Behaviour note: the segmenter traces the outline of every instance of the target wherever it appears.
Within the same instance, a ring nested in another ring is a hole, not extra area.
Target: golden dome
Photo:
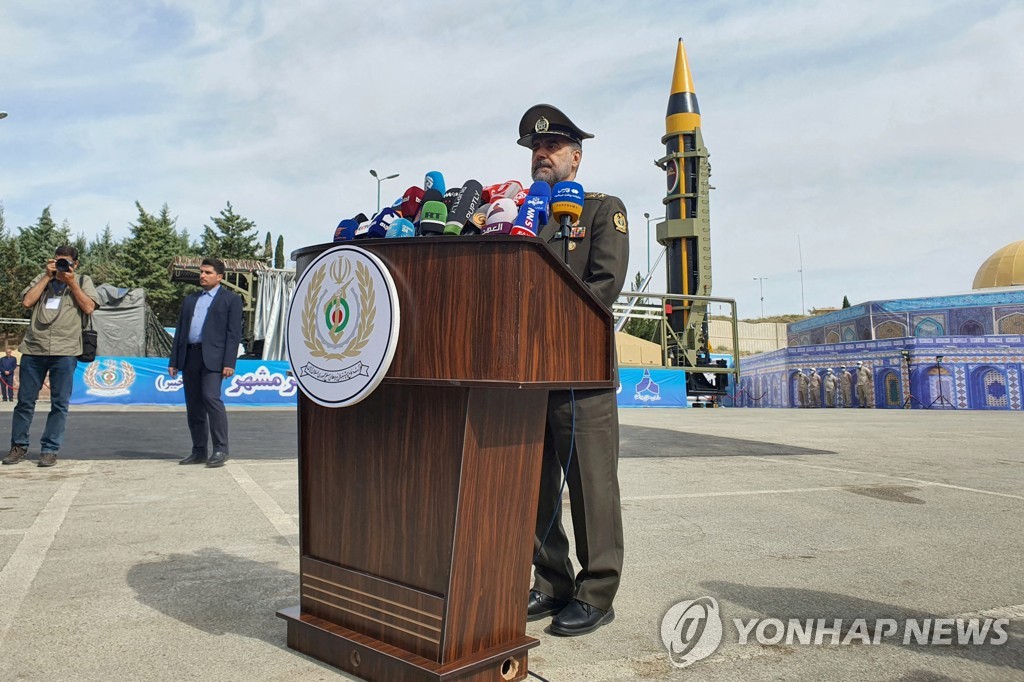
[[[1024,285],[1024,239],[1010,244],[998,250],[985,261],[977,272],[973,284],[973,289],[980,289]]]

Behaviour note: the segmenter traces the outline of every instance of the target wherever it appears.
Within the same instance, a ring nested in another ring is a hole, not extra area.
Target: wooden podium
[[[382,259],[397,285],[401,316],[400,336],[394,359],[382,384],[362,402],[344,409],[321,407],[300,393],[298,405],[300,565],[300,604],[277,613],[287,621],[287,646],[366,680],[389,682],[407,680],[476,682],[524,679],[527,673],[527,651],[540,643],[525,633],[548,389],[612,387],[614,339],[611,314],[543,242],[534,238],[490,236],[368,240],[354,243]],[[298,273],[333,243],[296,251]]]

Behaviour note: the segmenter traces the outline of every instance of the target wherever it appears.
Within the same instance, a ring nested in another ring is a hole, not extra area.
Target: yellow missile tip
[[[678,41],[672,85],[666,116],[666,134],[671,135],[691,131],[700,126],[701,118],[691,72],[682,39]]]
[[[672,94],[684,92],[695,93],[695,89],[692,76],[682,38],[680,38],[677,45],[677,50],[671,90]]]

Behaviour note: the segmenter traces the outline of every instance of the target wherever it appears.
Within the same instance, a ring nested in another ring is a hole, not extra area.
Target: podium
[[[394,359],[381,385],[361,403],[340,410],[323,407],[298,394],[300,570],[300,605],[277,612],[287,622],[287,646],[363,679],[382,682],[411,681],[482,682],[525,679],[529,650],[540,643],[525,632],[548,390],[613,387],[613,334],[611,313],[541,240],[534,238],[488,236],[371,240],[352,243],[381,258],[396,282],[402,324]],[[295,252],[298,273],[332,244],[323,244]]]

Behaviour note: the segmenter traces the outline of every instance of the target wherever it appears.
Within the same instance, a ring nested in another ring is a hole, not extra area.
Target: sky
[[[664,174],[657,166],[678,38],[683,38],[697,91],[711,167],[712,295],[736,299],[740,318],[761,315],[775,315],[860,301],[967,292],[981,263],[1000,247],[1024,238],[1024,3],[1012,2],[667,2],[359,2],[347,0],[110,2],[11,0],[0,7],[0,111],[0,197],[9,229],[33,225],[44,208],[91,239],[108,226],[122,239],[137,216],[136,200],[151,213],[165,204],[195,239],[227,203],[258,226],[260,236],[284,234],[287,251],[330,240],[339,219],[376,209],[377,182],[368,170],[400,176],[380,185],[385,205],[431,170],[441,170],[450,186],[474,177],[485,185],[515,179],[529,185],[529,152],[516,144],[520,116],[534,103],[553,103],[596,138],[586,141],[578,180],[587,190],[619,195],[628,209],[631,253],[628,283],[662,252],[644,215],[663,216]],[[665,291],[664,266],[652,277],[652,291]]]

